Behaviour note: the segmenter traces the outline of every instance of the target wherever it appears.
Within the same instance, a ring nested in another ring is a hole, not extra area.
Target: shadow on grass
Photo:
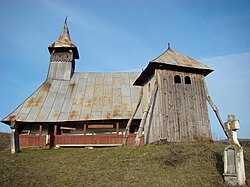
[[[221,176],[223,178],[224,169],[224,165],[222,155],[217,152],[214,153],[216,160],[216,167],[218,172]]]

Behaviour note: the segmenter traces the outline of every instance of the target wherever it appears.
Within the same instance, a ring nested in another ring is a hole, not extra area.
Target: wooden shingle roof
[[[149,62],[148,66],[146,68],[141,74],[135,82],[134,85],[143,85],[146,80],[154,73],[155,69],[165,69],[178,71],[196,73],[202,74],[205,76],[212,72],[213,70],[209,67],[202,63],[193,59],[192,58],[185,55],[179,53],[173,50],[169,47],[165,52],[153,60]]]
[[[155,59],[149,62],[156,63],[162,63],[171,65],[180,66],[191,68],[201,69],[208,70],[212,70],[211,68],[204,64],[195,60],[190,57],[179,53],[169,48],[169,49],[165,51],[165,52]]]

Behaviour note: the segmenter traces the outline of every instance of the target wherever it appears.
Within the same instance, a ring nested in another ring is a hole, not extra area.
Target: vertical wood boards
[[[147,91],[147,87],[150,82],[152,86],[154,84],[152,83],[157,77],[159,84],[159,89],[155,103],[152,107],[148,116],[147,123],[145,127],[145,142],[150,143],[155,142],[161,140],[166,140],[170,142],[191,141],[199,139],[211,139],[211,132],[208,115],[204,85],[204,76],[200,74],[188,73],[166,70],[156,70],[154,77],[149,80],[144,86],[144,91]],[[181,79],[181,83],[175,83],[174,76],[179,75]],[[185,80],[185,77],[189,77],[191,81],[191,84]]]

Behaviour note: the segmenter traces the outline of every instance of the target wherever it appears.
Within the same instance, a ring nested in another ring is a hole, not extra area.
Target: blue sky
[[[68,15],[68,23],[72,41],[78,48],[81,57],[76,63],[76,71],[99,71],[141,71],[150,61],[165,51],[169,41],[174,50],[200,61],[216,70],[205,78],[213,101],[218,105],[223,121],[227,121],[227,115],[233,113],[241,121],[241,128],[238,134],[240,138],[250,138],[250,126],[248,117],[250,110],[250,77],[250,1],[246,0],[129,0],[85,0],[81,1],[47,0],[36,1],[30,0],[0,0],[0,7],[1,24],[0,33],[0,58],[1,62],[0,87],[0,119],[4,118],[37,89],[46,78],[49,62],[49,55],[47,47],[58,38],[62,28],[65,16]],[[212,111],[208,105],[213,136],[217,139],[225,137]],[[0,123],[0,131],[10,131],[7,125]]]

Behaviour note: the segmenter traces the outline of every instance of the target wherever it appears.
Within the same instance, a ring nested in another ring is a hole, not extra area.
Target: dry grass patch
[[[92,150],[88,149],[60,149],[56,150],[32,149],[25,149],[20,153],[13,156],[6,151],[0,151],[0,186],[175,186],[224,186],[222,174],[223,170],[223,165],[221,156],[225,145],[218,144],[190,143],[178,143],[180,144],[157,145],[148,145],[135,149],[131,147],[119,148],[97,148]],[[249,169],[250,151],[248,147],[245,152],[247,168]],[[246,172],[249,181],[249,170]]]

